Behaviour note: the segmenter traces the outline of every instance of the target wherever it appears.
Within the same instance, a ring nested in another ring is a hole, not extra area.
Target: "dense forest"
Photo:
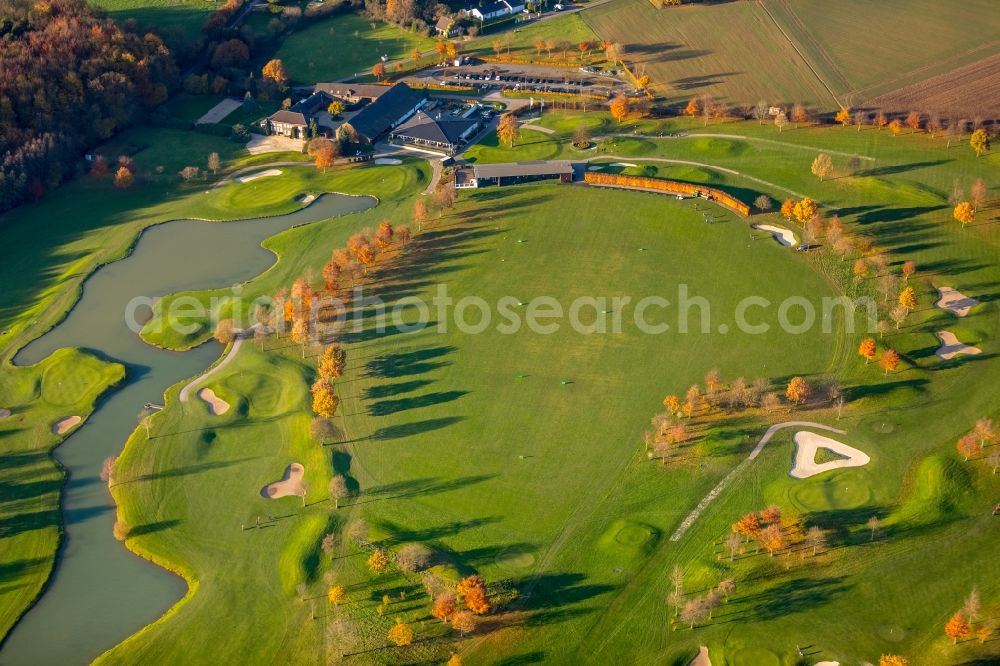
[[[172,55],[160,38],[153,34],[140,35],[122,29],[111,20],[96,16],[83,0],[0,0],[0,212],[41,196],[81,168],[81,154],[165,101],[177,83],[178,73]]]

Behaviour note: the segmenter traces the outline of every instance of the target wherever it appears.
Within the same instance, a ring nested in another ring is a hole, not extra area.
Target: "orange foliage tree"
[[[265,79],[269,79],[282,86],[286,84],[288,80],[287,73],[281,59],[271,59],[266,63],[262,69],[262,75]]]
[[[737,533],[744,536],[747,541],[758,536],[761,530],[759,519],[755,513],[748,513],[732,525],[732,530]]]
[[[443,622],[447,622],[457,611],[457,607],[455,597],[450,594],[441,594],[436,597],[432,611],[432,615]]]
[[[961,612],[956,612],[949,620],[946,625],[944,630],[946,635],[953,640],[953,644],[957,644],[958,640],[965,639],[971,635],[971,629],[967,621]]]
[[[501,142],[505,144],[509,147],[513,147],[519,136],[519,128],[516,117],[511,113],[507,113],[502,115],[497,127],[497,135]]]
[[[793,402],[798,404],[808,399],[811,390],[809,385],[804,378],[797,376],[791,379],[786,388],[786,397]]]
[[[114,179],[114,187],[121,189],[129,189],[134,183],[134,175],[129,169],[123,166],[116,171]]]
[[[488,613],[491,608],[486,592],[485,583],[481,577],[477,575],[471,575],[461,580],[457,586],[457,595],[462,598],[463,602],[468,609],[473,612],[480,615]]]
[[[983,448],[976,433],[972,432],[961,437],[956,444],[957,451],[961,454],[966,461],[982,452]]]
[[[342,376],[346,363],[346,351],[339,345],[333,344],[325,347],[318,367],[318,373],[321,378],[331,380]]]
[[[896,371],[900,361],[900,357],[898,353],[891,349],[889,349],[882,353],[879,361],[880,365],[884,370],[886,375],[890,372]]]
[[[865,358],[866,364],[875,359],[877,350],[876,347],[876,341],[872,338],[865,338],[860,344],[858,350],[858,354]]]
[[[620,123],[628,117],[629,111],[629,102],[628,98],[622,95],[618,95],[610,104],[610,114]]]

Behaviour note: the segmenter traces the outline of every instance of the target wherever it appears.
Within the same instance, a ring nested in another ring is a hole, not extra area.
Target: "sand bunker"
[[[600,165],[594,165],[588,167],[588,171],[600,171],[604,169],[604,167]]]
[[[52,427],[52,433],[59,435],[64,434],[82,421],[82,417],[74,415],[75,416],[69,416],[59,420]]]
[[[11,410],[4,408],[0,408],[0,419],[4,419],[10,417],[11,415]]]
[[[971,309],[980,303],[976,299],[969,297],[954,289],[949,287],[937,287],[940,297],[935,304],[938,307],[949,311],[959,317],[964,317],[968,315]]]
[[[864,466],[870,462],[870,457],[862,451],[837,441],[813,432],[801,431],[795,434],[793,439],[797,447],[793,467],[789,474],[794,478],[803,479],[828,471],[840,468]],[[817,450],[822,448],[847,457],[823,463],[815,463],[815,457]]]
[[[221,415],[227,412],[230,408],[230,404],[216,395],[212,389],[204,388],[197,392],[198,397],[205,401],[209,406],[210,411],[215,415]]]
[[[789,247],[797,245],[797,238],[791,230],[781,227],[769,225],[754,225],[753,228],[772,233],[776,240],[784,246]]]
[[[950,360],[961,355],[977,355],[982,353],[981,349],[960,342],[954,334],[948,331],[940,331],[935,334],[943,345],[935,352],[938,357],[944,360]]]
[[[261,495],[266,498],[273,499],[289,496],[293,496],[300,497],[304,495],[305,488],[303,483],[304,469],[303,465],[296,463],[291,463],[285,470],[281,480],[272,483],[264,487],[261,491]]]
[[[709,656],[707,646],[703,645],[699,647],[699,651],[695,658],[690,661],[688,666],[712,666]]]
[[[261,178],[281,175],[283,172],[279,169],[269,169],[267,170],[236,178],[236,181],[240,183],[246,183]]]
[[[609,166],[623,168],[632,167],[636,167],[639,165],[632,163],[617,162],[609,164],[611,165]]]
[[[315,195],[311,194],[306,194],[299,197],[298,199],[299,203],[308,204],[315,200]]]
[[[379,165],[398,165],[402,164],[402,160],[393,158],[377,158],[374,160],[374,164]]]

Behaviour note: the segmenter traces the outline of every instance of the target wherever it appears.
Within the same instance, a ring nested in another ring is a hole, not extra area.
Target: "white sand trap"
[[[753,228],[772,233],[776,240],[783,245],[787,247],[794,246],[798,244],[797,238],[792,231],[786,228],[769,225],[753,225]]]
[[[600,171],[604,169],[604,167],[600,165],[596,165],[588,167],[588,171]]]
[[[209,406],[211,412],[215,415],[221,415],[226,413],[230,408],[230,404],[216,395],[212,389],[208,388],[204,388],[197,392],[198,397],[205,401]]]
[[[0,419],[5,419],[11,416],[11,410],[4,408],[0,408]]]
[[[246,183],[260,178],[277,176],[283,173],[280,169],[269,169],[264,171],[259,172],[245,176],[236,178],[236,181],[240,183]]]
[[[377,165],[398,165],[402,164],[402,160],[393,158],[376,158],[373,162]]]
[[[266,498],[273,499],[289,496],[301,497],[304,493],[304,487],[303,483],[304,469],[303,465],[296,463],[291,463],[285,470],[281,480],[272,483],[264,487],[261,491],[261,495]]]
[[[940,331],[935,334],[943,345],[935,352],[938,357],[944,360],[950,360],[961,355],[977,355],[983,353],[980,348],[961,343],[954,334],[948,331]]]
[[[840,662],[834,661],[820,661],[822,662],[818,662],[813,666],[840,666]]]
[[[315,200],[315,195],[311,194],[306,194],[299,197],[298,201],[304,204],[308,204]]]
[[[64,434],[71,429],[80,423],[82,420],[81,416],[72,415],[59,420],[52,427],[52,433],[59,435]]]
[[[798,431],[793,438],[797,448],[793,467],[789,474],[795,478],[804,479],[833,469],[864,466],[870,462],[870,457],[862,451],[827,437],[808,431]],[[824,448],[847,458],[821,463],[815,463],[816,450]]]
[[[688,666],[712,666],[709,656],[707,646],[701,645],[698,654],[689,662]]]
[[[969,297],[954,289],[949,287],[937,287],[940,297],[935,305],[940,308],[947,310],[959,317],[964,317],[968,315],[971,309],[980,303],[976,299]]]
[[[632,163],[617,162],[609,164],[611,165],[609,166],[622,168],[631,167],[636,167],[639,165]]]

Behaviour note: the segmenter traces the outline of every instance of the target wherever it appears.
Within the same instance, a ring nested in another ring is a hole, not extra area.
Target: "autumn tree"
[[[818,213],[818,205],[810,197],[806,197],[794,204],[793,212],[796,219],[801,223],[805,223]]]
[[[728,550],[730,562],[734,561],[735,557],[739,552],[742,540],[741,535],[735,532],[729,532],[723,541]]]
[[[967,463],[970,458],[974,457],[982,452],[983,448],[979,441],[979,439],[975,433],[971,432],[964,435],[957,442],[956,447],[959,453]]]
[[[821,182],[833,172],[833,165],[831,157],[827,154],[824,153],[817,156],[812,163],[811,167],[811,171],[815,176],[819,178]]]
[[[409,645],[413,642],[414,634],[412,627],[397,616],[395,625],[388,631],[387,636],[391,642],[400,647]]]
[[[799,376],[791,378],[787,386],[785,394],[788,399],[794,403],[798,404],[808,400],[811,390],[809,385],[805,379]]]
[[[906,121],[906,125],[911,128],[915,132],[919,132],[922,128],[923,124],[922,115],[916,111],[911,111],[907,116]]]
[[[835,121],[841,123],[845,127],[851,124],[851,113],[849,109],[845,107],[840,107],[835,117]]]
[[[691,630],[695,625],[704,622],[708,616],[708,611],[702,599],[691,599],[686,602],[680,612],[680,618],[683,623],[688,625]]]
[[[990,139],[988,134],[985,129],[980,128],[974,131],[970,137],[970,145],[976,153],[977,156],[981,156],[990,150]]]
[[[135,179],[133,173],[129,169],[122,165],[115,173],[114,182],[114,186],[119,189],[129,189],[134,183]]]
[[[858,350],[858,354],[866,359],[866,364],[875,359],[877,354],[876,341],[872,338],[865,338],[860,344]]]
[[[953,209],[953,218],[963,226],[963,228],[974,220],[976,212],[975,208],[971,202],[961,202]]]
[[[457,607],[455,597],[450,594],[444,593],[438,595],[435,599],[433,608],[431,612],[432,616],[444,622],[448,622],[457,611]]]
[[[497,135],[501,142],[512,148],[519,137],[519,127],[516,117],[511,113],[504,113],[501,117],[498,123],[497,130]]]
[[[787,125],[788,119],[786,114],[783,110],[779,110],[774,119],[774,125],[779,129],[779,133],[783,131],[783,128]]]
[[[911,260],[907,260],[909,261],[905,261],[902,267],[902,273],[905,279],[907,280],[914,275],[917,271],[916,264]]]
[[[760,532],[761,528],[759,520],[755,513],[749,513],[738,520],[732,527],[733,532],[737,533],[744,536],[747,543],[751,539],[756,538]]]
[[[367,561],[367,564],[371,572],[377,574],[381,574],[388,571],[391,561],[391,560],[387,552],[381,548],[377,548],[372,551]]]
[[[329,586],[327,593],[327,597],[328,603],[334,606],[338,606],[342,603],[346,596],[344,588],[339,585],[334,586]]]
[[[909,314],[909,309],[900,304],[891,309],[889,313],[890,318],[893,320],[896,326],[896,330],[899,330],[901,325],[905,322]]]
[[[477,575],[471,575],[461,580],[458,584],[456,589],[458,597],[461,598],[465,606],[471,611],[477,614],[482,615],[488,613],[491,608],[486,591],[485,583],[481,577]]]
[[[346,351],[339,345],[333,344],[325,347],[322,354],[318,368],[318,373],[321,378],[330,380],[341,377],[346,365]]]
[[[311,328],[309,324],[309,320],[305,317],[294,318],[291,331],[291,338],[294,343],[300,345],[302,358],[305,358],[305,349],[310,340],[311,334]]]
[[[902,132],[903,126],[902,122],[898,119],[894,119],[888,124],[888,128],[893,136],[899,136]]]
[[[313,399],[312,404],[313,411],[318,415],[327,418],[334,417],[340,402],[339,398],[335,395],[333,385],[329,380],[323,379],[319,379],[312,385],[311,390]]]
[[[871,516],[866,523],[866,527],[870,530],[870,540],[873,542],[881,526],[881,520],[876,516]]]
[[[780,213],[785,219],[790,221],[793,218],[796,204],[796,201],[792,199],[787,199],[781,204],[780,209]]]
[[[879,360],[879,364],[884,370],[886,375],[890,372],[894,372],[897,368],[900,361],[900,357],[898,353],[891,349],[889,349],[883,352]]]
[[[313,154],[315,167],[322,170],[325,174],[327,169],[335,164],[338,155],[337,144],[328,140],[323,140],[322,144],[318,146]]]
[[[281,59],[270,59],[263,67],[261,72],[264,79],[270,80],[283,87],[288,81],[288,76],[283,63]]]
[[[218,152],[213,152],[208,155],[207,161],[207,168],[215,175],[216,175],[221,164],[221,160]]]
[[[422,230],[423,223],[427,221],[429,215],[426,202],[422,199],[417,199],[414,203],[413,220],[417,225],[418,231]]]
[[[614,118],[620,123],[624,121],[628,117],[630,104],[628,98],[623,95],[617,95],[612,101],[609,108],[612,116]]]
[[[958,640],[963,640],[967,638],[971,635],[971,628],[966,619],[961,612],[956,612],[949,620],[945,626],[944,631],[947,637],[953,639],[953,644],[957,644]]]
[[[918,303],[915,291],[912,286],[906,286],[901,292],[898,299],[899,305],[905,308],[909,311],[916,309]]]
[[[386,68],[384,63],[380,62],[372,66],[371,72],[374,77],[380,81],[385,77],[386,73]]]
[[[879,666],[909,666],[908,660],[904,657],[897,655],[881,655],[879,662]]]
[[[754,199],[754,205],[760,212],[765,213],[771,209],[773,204],[772,199],[766,195],[762,194]]]
[[[888,124],[888,120],[884,112],[880,111],[875,115],[873,123],[879,131]]]
[[[804,105],[800,104],[794,104],[792,109],[791,116],[792,121],[796,123],[803,123],[808,121],[809,117],[808,111]]]
[[[234,325],[232,319],[223,319],[218,322],[214,331],[213,336],[215,340],[224,345],[227,345],[234,340],[235,336]]]
[[[982,607],[981,599],[977,589],[974,587],[964,601],[962,611],[965,616],[971,621],[975,622],[981,613]]]
[[[680,415],[682,406],[681,402],[676,395],[668,395],[664,398],[663,403],[664,407],[668,413],[675,415]]]
[[[762,546],[768,551],[771,557],[774,553],[784,548],[785,542],[784,534],[780,524],[774,523],[769,525],[760,533],[759,538]]]
[[[701,111],[701,106],[697,97],[694,97],[690,99],[685,108],[685,114],[689,116],[694,117],[700,115]]]

